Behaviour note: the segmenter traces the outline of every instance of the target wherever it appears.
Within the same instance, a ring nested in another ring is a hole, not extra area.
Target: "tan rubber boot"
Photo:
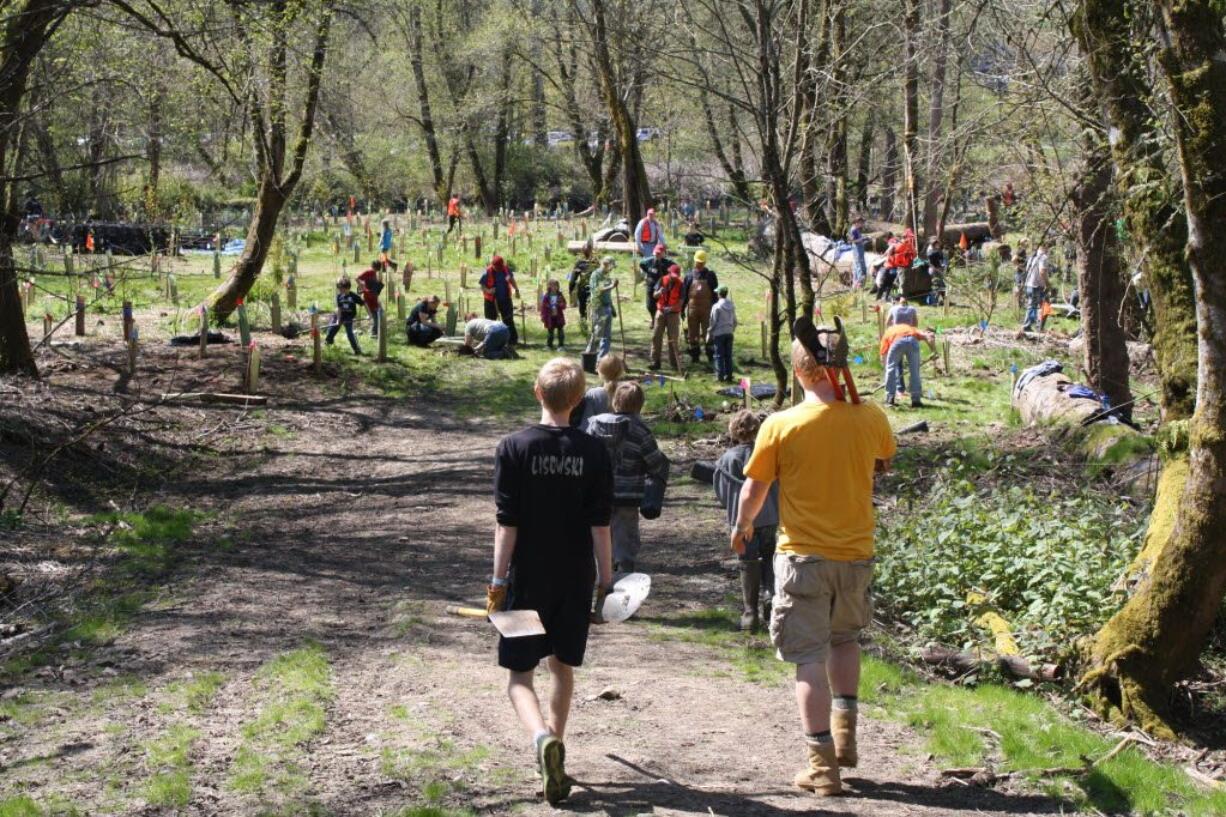
[[[842,768],[854,768],[858,765],[857,732],[857,713],[853,711],[834,709],[832,713],[831,728],[838,764]]]
[[[842,793],[842,787],[835,747],[831,744],[808,744],[809,763],[807,768],[798,772],[794,779],[794,785],[820,796],[834,796]]]

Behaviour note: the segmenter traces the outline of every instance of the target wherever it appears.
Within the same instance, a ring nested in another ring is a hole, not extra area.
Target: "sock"
[[[854,713],[857,711],[857,707],[858,697],[854,696],[834,696],[832,706],[834,710],[848,711]]]
[[[830,730],[823,731],[810,734],[805,734],[806,743],[813,745],[824,745],[833,743],[833,738]]]
[[[552,732],[547,729],[541,729],[534,732],[533,739],[533,744],[538,750],[544,740],[552,735]]]

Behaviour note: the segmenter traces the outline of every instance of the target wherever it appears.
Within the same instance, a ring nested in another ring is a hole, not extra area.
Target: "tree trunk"
[[[707,90],[704,86],[698,91],[705,122],[714,152],[734,190],[735,195],[743,202],[751,202],[747,180],[742,169],[734,164],[725,148],[717,126]],[[734,130],[733,135],[734,143],[739,145],[739,138]]]
[[[1143,257],[1154,311],[1153,345],[1162,387],[1161,403],[1164,420],[1178,420],[1191,416],[1195,403],[1196,365],[1195,301],[1191,274],[1185,256],[1188,223],[1178,207],[1175,181],[1170,178],[1162,151],[1163,138],[1153,117],[1151,103],[1154,95],[1143,64],[1134,57],[1134,46],[1142,36],[1128,25],[1134,9],[1126,0],[1082,0],[1071,20],[1071,28],[1085,54],[1095,88],[1113,132],[1110,146],[1117,170],[1116,179],[1131,240],[1137,244],[1137,255]]]
[[[37,377],[38,370],[32,353],[21,304],[17,267],[13,254],[13,247],[19,225],[18,198],[11,178],[13,174],[11,151],[20,128],[19,124],[31,65],[57,25],[69,9],[58,0],[27,0],[19,6],[11,9],[3,24],[0,57],[0,173],[5,178],[0,184],[0,313],[0,374],[22,373]]]
[[[920,37],[920,0],[904,0],[903,28],[904,40],[904,60],[903,83],[904,115],[903,147],[905,204],[904,225],[914,230],[918,238],[922,234],[918,222],[918,199],[921,183],[918,177],[917,165],[918,159],[919,70],[918,41]]]
[[[419,115],[419,122],[425,141],[432,174],[435,197],[440,206],[444,206],[450,196],[450,186],[445,175],[431,106],[429,90],[424,69],[424,40],[420,5],[413,3],[409,6],[408,39],[410,64],[418,99]]]
[[[593,47],[601,94],[608,109],[615,133],[622,174],[622,188],[623,215],[633,223],[641,218],[652,202],[648,181],[637,138],[637,126],[621,92],[610,52],[604,0],[593,0],[594,34]]]
[[[893,222],[895,215],[895,197],[897,189],[897,176],[899,164],[898,146],[896,132],[888,125],[884,125],[884,152],[881,176],[880,195],[880,219],[886,222]]]
[[[846,37],[846,3],[839,0],[831,4],[830,41],[829,63],[834,93],[832,101],[837,114],[831,128],[827,162],[827,195],[829,215],[829,236],[835,238],[846,235],[849,226],[848,174],[849,170],[848,147],[848,117],[850,107],[844,91],[846,85],[847,73],[845,49]]]
[[[948,54],[950,49],[952,0],[939,0],[940,4],[937,13],[937,45],[933,61],[928,130],[928,147],[926,175],[927,186],[924,199],[923,218],[923,231],[926,236],[939,235],[939,214],[941,198],[940,167],[943,156],[942,137],[944,113],[944,97]]]
[[[868,208],[868,189],[870,176],[876,121],[876,108],[870,108],[865,117],[860,139],[855,188],[855,200],[860,215],[865,215]]]
[[[250,108],[260,172],[257,200],[248,231],[245,248],[227,280],[210,295],[206,302],[213,312],[217,323],[223,322],[246,296],[259,276],[271,246],[280,212],[301,178],[308,148],[313,134],[334,11],[331,3],[325,4],[316,25],[312,55],[307,69],[305,102],[298,129],[298,134],[286,173],[285,70],[288,47],[288,18],[294,14],[283,5],[275,6],[280,16],[274,23],[269,62],[271,74],[269,103],[265,106],[252,96]]]
[[[1081,181],[1073,192],[1073,203],[1076,208],[1078,253],[1077,257],[1081,320],[1085,345],[1083,364],[1089,385],[1107,395],[1111,403],[1131,419],[1132,396],[1129,387],[1130,363],[1124,330],[1120,323],[1120,312],[1125,293],[1125,279],[1120,260],[1118,243],[1111,216],[1114,210],[1111,197],[1112,170],[1107,146],[1096,139],[1088,140]]]
[[[1226,30],[1217,4],[1203,0],[1160,0],[1164,38],[1159,61],[1170,88],[1188,228],[1187,254],[1195,284],[1198,338],[1196,407],[1187,428],[1186,479],[1168,478],[1151,517],[1151,535],[1159,524],[1169,525],[1169,535],[1153,543],[1152,564],[1126,605],[1098,632],[1089,651],[1090,667],[1082,680],[1106,712],[1136,720],[1150,733],[1172,737],[1167,718],[1174,684],[1193,671],[1219,611],[1226,588],[1226,502],[1221,501],[1222,486],[1226,483],[1226,260],[1226,253],[1212,230],[1226,221],[1226,179],[1221,170],[1221,157],[1226,149],[1226,64],[1220,57],[1226,49]],[[1163,476],[1184,465],[1178,460],[1167,466]]]

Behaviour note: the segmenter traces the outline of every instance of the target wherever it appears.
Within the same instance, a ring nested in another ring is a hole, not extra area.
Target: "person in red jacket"
[[[384,283],[380,280],[379,274],[383,268],[383,262],[377,259],[372,261],[370,267],[357,276],[363,300],[372,321],[372,329],[371,334],[374,338],[378,336],[381,306],[379,296],[384,287]]]
[[[501,320],[510,330],[509,346],[517,345],[518,338],[516,329],[512,290],[517,298],[520,294],[513,272],[500,255],[494,255],[480,280],[484,299],[484,315],[487,320]]]
[[[458,226],[462,235],[462,223],[463,217],[461,207],[461,200],[459,195],[455,194],[449,200],[447,206],[448,227],[447,234],[449,235],[453,229]]]
[[[684,286],[680,274],[680,267],[674,263],[659,281],[655,289],[657,311],[652,340],[652,362],[650,368],[657,371],[660,367],[663,340],[666,331],[669,339],[669,354],[670,362],[674,370],[679,370],[678,352],[679,348],[680,315],[682,308],[682,291]]]

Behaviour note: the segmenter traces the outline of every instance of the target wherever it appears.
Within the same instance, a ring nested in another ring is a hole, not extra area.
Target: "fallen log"
[[[1054,664],[1043,664],[1035,668],[1025,658],[1015,655],[978,655],[931,643],[919,653],[919,659],[925,664],[953,671],[960,676],[980,671],[986,666],[994,665],[1003,673],[1013,678],[1040,681],[1050,681],[1058,679],[1061,674],[1061,666]]]
[[[223,393],[195,392],[186,393],[167,393],[160,395],[158,402],[166,404],[178,404],[199,402],[209,404],[252,406],[267,406],[268,400],[267,396]]]
[[[597,241],[592,244],[594,252],[620,252],[635,253],[635,243],[628,241],[623,242],[605,241]],[[578,254],[582,252],[587,243],[586,241],[571,241],[567,243],[567,250],[573,254]]]

